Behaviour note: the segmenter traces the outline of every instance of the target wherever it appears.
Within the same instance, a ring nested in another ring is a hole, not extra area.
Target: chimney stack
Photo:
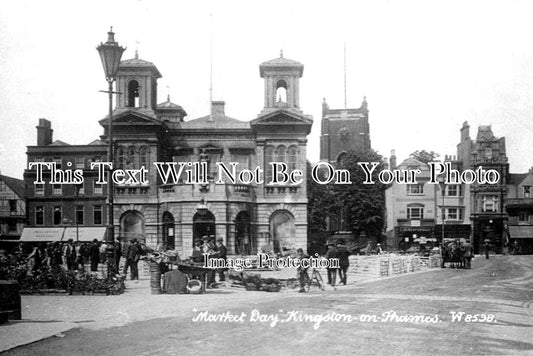
[[[215,119],[220,118],[225,116],[225,102],[223,101],[213,101],[211,106],[211,110],[210,121],[214,121]]]
[[[38,126],[36,126],[37,130],[37,145],[40,146],[45,146],[51,144],[53,140],[53,131],[51,127],[51,123],[50,121],[40,117]]]
[[[389,161],[390,168],[391,170],[396,168],[397,166],[397,159],[395,154],[395,150],[391,150],[391,155]]]

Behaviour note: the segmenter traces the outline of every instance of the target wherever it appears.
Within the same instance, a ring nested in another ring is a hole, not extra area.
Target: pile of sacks
[[[247,291],[258,291],[275,292],[279,292],[282,286],[281,281],[274,278],[261,278],[261,274],[251,274],[242,272],[240,273],[230,273],[229,277],[233,282],[233,284],[244,286]]]

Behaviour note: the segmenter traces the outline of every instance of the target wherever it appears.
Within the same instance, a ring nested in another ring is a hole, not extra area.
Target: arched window
[[[277,147],[276,154],[276,161],[279,162],[287,162],[286,159],[286,147],[282,145],[281,145]]]
[[[138,161],[137,160],[135,147],[134,146],[130,146],[128,149],[127,168],[131,169],[135,169],[138,168],[137,165]]]
[[[120,169],[124,168],[125,164],[124,149],[120,147],[117,150],[117,167]]]
[[[287,103],[287,83],[283,80],[279,80],[276,84],[276,102],[280,102]]]
[[[171,250],[175,249],[175,232],[174,219],[173,215],[169,212],[165,211],[162,216],[163,226],[163,245],[165,250],[169,249]]]
[[[492,148],[490,147],[486,147],[485,150],[485,158],[489,160],[491,160],[493,155]]]
[[[298,148],[295,146],[291,146],[288,151],[288,169],[292,171],[298,169]]]
[[[134,238],[139,240],[144,241],[145,237],[145,223],[143,214],[138,211],[130,210],[122,214],[120,221],[121,221],[121,235],[122,239],[126,242]]]
[[[264,169],[265,173],[265,181],[270,181],[272,178],[272,167],[269,163],[274,161],[274,148],[270,146],[266,148],[265,153],[265,165]]]
[[[147,146],[142,146],[139,151],[140,151],[140,155],[139,153],[140,159],[140,164],[139,168],[143,166],[144,166],[146,170],[149,170],[149,151]]]
[[[271,215],[270,220],[270,231],[273,237],[274,247],[273,245],[274,252],[281,252],[282,248],[285,247],[290,249],[294,243],[293,239],[295,235],[295,224],[293,215],[289,212],[285,210],[278,210]]]
[[[127,106],[130,107],[139,107],[139,83],[135,80],[131,80],[128,84],[128,101]]]
[[[344,150],[343,152],[339,153],[337,157],[337,164],[342,165],[345,158],[346,158],[347,154]]]

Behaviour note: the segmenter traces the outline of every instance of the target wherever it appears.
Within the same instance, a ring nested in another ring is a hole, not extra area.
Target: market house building
[[[285,162],[290,170],[301,169],[305,175],[307,136],[312,128],[312,118],[301,111],[299,97],[299,88],[304,66],[300,63],[280,56],[259,66],[261,76],[264,80],[264,106],[257,117],[248,121],[241,121],[226,115],[225,102],[212,101],[211,110],[205,116],[186,121],[186,110],[168,99],[157,105],[157,81],[162,75],[153,63],[140,59],[136,54],[134,58],[121,62],[116,81],[117,100],[113,115],[113,138],[115,149],[115,168],[137,169],[143,166],[148,169],[147,184],[115,185],[114,204],[114,234],[128,240],[136,237],[152,247],[175,249],[183,257],[190,256],[194,242],[205,236],[222,237],[231,254],[252,254],[260,251],[307,246],[307,201],[305,179],[302,184],[267,185],[268,179],[262,184],[236,184],[226,181],[222,184],[215,184],[218,178],[216,162],[239,162],[239,169],[260,167],[268,178],[271,173],[270,162]],[[105,189],[86,182],[84,200],[71,184],[63,187],[60,195],[49,183],[42,188],[33,188],[34,171],[26,170],[25,177],[32,203],[29,207],[30,226],[54,227],[59,220],[55,216],[56,207],[60,207],[63,214],[71,214],[84,201],[83,224],[95,225],[91,215],[95,206],[102,206],[101,226],[106,226]],[[36,159],[60,161],[63,166],[78,159],[90,159],[89,151],[100,157],[106,156],[106,143],[109,117],[99,120],[104,130],[103,136],[91,145],[73,146],[51,140],[51,128],[46,120],[39,122],[39,127],[48,127],[43,137],[38,135],[38,145],[28,147],[28,161]],[[207,183],[192,185],[179,180],[176,184],[163,184],[152,162],[205,162],[209,166]]]

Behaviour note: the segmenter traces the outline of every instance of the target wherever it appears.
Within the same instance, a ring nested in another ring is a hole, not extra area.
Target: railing
[[[506,200],[506,206],[515,205],[520,205],[522,206],[529,205],[533,206],[533,198],[511,198]]]
[[[269,195],[276,194],[294,194],[298,193],[299,186],[267,186],[264,188],[265,194]]]

